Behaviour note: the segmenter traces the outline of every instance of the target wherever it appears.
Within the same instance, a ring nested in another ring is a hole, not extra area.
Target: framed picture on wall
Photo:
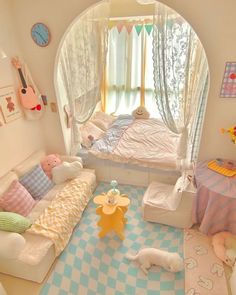
[[[5,123],[7,123],[17,119],[21,117],[22,115],[17,102],[15,91],[12,85],[8,87],[0,88],[0,106],[1,110]]]
[[[236,97],[236,62],[226,62],[224,74],[221,87],[220,97]]]

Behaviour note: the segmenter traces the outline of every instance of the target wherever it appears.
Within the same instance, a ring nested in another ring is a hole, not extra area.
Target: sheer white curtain
[[[157,116],[158,112],[154,96],[153,64],[152,55],[152,34],[149,35],[145,28],[145,25],[141,23],[139,25],[143,27],[138,34],[135,28],[135,24],[133,24],[133,28],[131,32],[128,32],[125,26],[126,22],[124,21],[124,25],[121,32],[118,31],[117,27],[113,27],[109,32],[108,37],[108,46],[106,76],[107,82],[105,110],[108,113],[122,114],[126,113],[130,113],[137,107],[144,103],[147,108],[153,117]],[[141,99],[142,88],[143,88],[145,98]],[[144,82],[141,81],[143,77]]]
[[[101,98],[101,94],[100,90],[102,78],[102,71],[104,66],[107,47],[107,27],[109,12],[109,1],[104,1],[90,9],[77,20],[71,27],[65,38],[58,58],[57,81],[58,93],[60,97],[60,101],[69,105],[72,116],[70,154],[75,154],[80,146],[80,140],[78,124],[86,121],[91,115],[97,103]]]
[[[175,133],[180,134],[180,141],[178,151],[178,159],[184,159],[188,156],[187,151],[189,143],[189,136],[194,118],[198,115],[197,111],[204,98],[202,94],[205,86],[208,73],[208,66],[204,50],[198,38],[190,26],[175,12],[161,3],[155,3],[155,9],[153,39],[154,82],[155,88],[155,93],[158,109],[163,121],[169,129]]]

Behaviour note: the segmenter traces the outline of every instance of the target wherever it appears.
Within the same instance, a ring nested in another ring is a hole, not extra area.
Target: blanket
[[[35,234],[42,235],[52,240],[55,246],[55,255],[58,256],[64,249],[69,241],[72,233],[75,226],[79,221],[86,206],[91,196],[91,191],[90,187],[87,183],[82,181],[78,179],[74,179],[65,186],[55,197],[51,203],[39,217],[32,225],[32,227],[26,231]]]
[[[96,141],[93,146],[89,151],[92,154],[100,158],[107,159],[119,162],[127,162],[146,167],[160,168],[165,169],[172,169],[174,170],[178,168],[177,159],[177,151],[179,139],[179,136],[170,131],[160,120],[152,118],[148,119],[134,119],[128,115],[119,116],[118,118],[107,131],[106,135],[102,138]]]

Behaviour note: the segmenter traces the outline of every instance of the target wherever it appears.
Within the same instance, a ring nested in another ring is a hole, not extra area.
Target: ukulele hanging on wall
[[[23,108],[30,110],[36,110],[40,111],[41,110],[41,106],[40,101],[36,94],[35,93],[33,88],[27,84],[22,71],[21,65],[18,59],[16,58],[12,58],[12,63],[18,71],[22,85],[23,86],[19,88],[19,92],[20,102]]]

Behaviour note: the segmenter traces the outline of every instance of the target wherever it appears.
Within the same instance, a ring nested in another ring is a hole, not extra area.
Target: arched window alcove
[[[127,103],[132,106],[145,104],[147,108],[151,108],[152,113],[161,119],[170,130],[181,136],[178,151],[178,158],[183,159],[187,158],[193,160],[197,158],[209,85],[209,71],[205,51],[198,37],[190,25],[176,12],[163,4],[156,2],[153,6],[153,13],[149,15],[128,16],[115,16],[110,1],[102,1],[83,12],[70,26],[62,39],[58,52],[55,67],[55,83],[62,125],[65,126],[65,119],[64,106],[68,105],[72,115],[71,129],[64,128],[64,138],[68,153],[76,154],[80,144],[80,138],[78,126],[88,120],[93,112],[97,102],[102,101],[102,111],[108,111],[104,105],[115,106],[112,110],[115,114],[118,109],[122,109],[122,101],[126,103],[123,109],[128,111]],[[130,82],[139,77],[135,85]],[[141,6],[133,0],[129,0],[135,5]],[[134,52],[140,49],[140,55]],[[138,59],[133,59],[136,54]],[[149,78],[145,81],[145,76]],[[112,96],[110,88],[113,92]]]

